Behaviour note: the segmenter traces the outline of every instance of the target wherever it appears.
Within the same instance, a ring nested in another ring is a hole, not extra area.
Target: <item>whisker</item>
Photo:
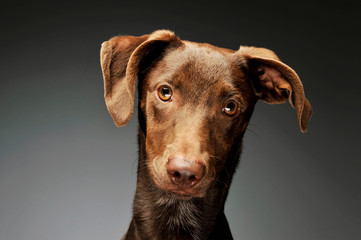
[[[248,131],[252,133],[259,139],[260,139],[259,135],[254,131],[250,128],[248,126],[246,130],[247,131]]]

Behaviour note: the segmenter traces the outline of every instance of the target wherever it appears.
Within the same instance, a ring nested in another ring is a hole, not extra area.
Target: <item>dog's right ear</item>
[[[181,40],[175,36],[173,32],[166,30],[158,30],[151,34],[138,37],[130,36],[119,36],[112,38],[108,41],[103,42],[100,53],[100,59],[104,82],[104,95],[107,108],[115,123],[119,127],[126,125],[130,120],[133,113],[134,103],[135,87],[136,81],[140,68],[144,69],[148,65],[149,65],[157,58],[161,56],[164,49],[172,43],[174,45],[181,44]]]
[[[308,123],[312,114],[312,107],[311,105],[305,96],[303,85],[300,79],[295,71],[287,65],[281,61],[275,53],[269,49],[243,46],[242,45],[236,53],[236,54],[241,57],[246,66],[247,71],[249,72],[255,93],[258,98],[270,104],[281,103],[285,102],[288,98],[290,105],[295,108],[297,115],[298,122],[301,132],[305,133],[307,130]]]

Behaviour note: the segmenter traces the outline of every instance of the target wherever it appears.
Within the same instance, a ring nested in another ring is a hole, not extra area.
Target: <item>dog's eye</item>
[[[167,86],[164,85],[162,86],[158,89],[158,97],[163,101],[170,101],[172,97],[173,94],[171,88]]]
[[[238,111],[239,107],[237,102],[233,100],[231,100],[226,102],[223,109],[222,110],[226,115],[230,116],[234,116]]]

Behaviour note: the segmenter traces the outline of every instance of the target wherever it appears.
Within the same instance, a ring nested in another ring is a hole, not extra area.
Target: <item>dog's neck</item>
[[[205,198],[182,199],[175,197],[172,193],[168,193],[158,188],[153,182],[150,177],[147,165],[147,157],[145,149],[145,135],[141,124],[138,135],[139,147],[139,156],[137,180],[137,191],[134,199],[132,223],[128,231],[128,235],[133,232],[136,239],[143,239],[138,236],[146,236],[146,239],[193,239],[197,240],[206,239],[216,239],[218,234],[222,234],[222,239],[232,239],[228,224],[224,214],[224,206],[234,171],[238,163],[241,147],[241,139],[239,144],[232,153],[231,159],[226,159],[229,166],[225,166],[221,178],[216,180],[207,193]],[[153,236],[156,232],[157,236]]]

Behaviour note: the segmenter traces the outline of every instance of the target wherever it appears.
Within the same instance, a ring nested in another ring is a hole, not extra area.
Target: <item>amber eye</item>
[[[238,103],[236,101],[232,100],[228,101],[227,101],[223,109],[222,110],[226,115],[231,116],[235,115],[237,112],[239,108]]]
[[[158,97],[163,101],[170,101],[172,97],[173,94],[171,88],[167,86],[164,85],[159,88],[158,89]]]

